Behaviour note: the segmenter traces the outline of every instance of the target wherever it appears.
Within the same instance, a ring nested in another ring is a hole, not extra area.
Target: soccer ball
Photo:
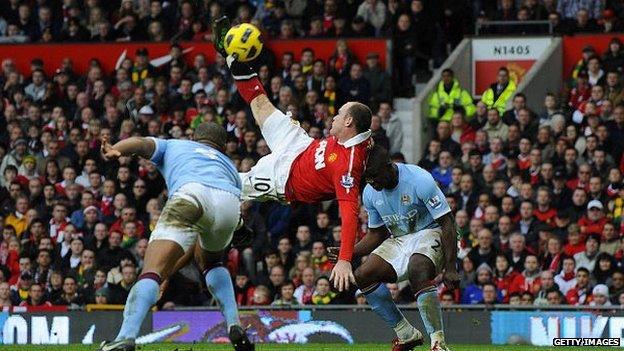
[[[224,42],[224,47],[227,54],[232,55],[236,54],[239,61],[244,62],[250,61],[256,58],[261,52],[263,45],[260,30],[252,24],[244,23],[230,28],[226,34]]]

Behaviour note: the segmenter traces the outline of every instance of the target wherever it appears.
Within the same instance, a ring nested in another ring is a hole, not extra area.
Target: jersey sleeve
[[[371,192],[369,191],[369,187],[366,187],[363,194],[363,203],[367,212],[368,216],[368,228],[378,228],[384,225],[384,223],[378,211],[373,205],[373,201]]]
[[[153,154],[149,161],[151,161],[157,165],[161,165],[162,164],[167,147],[167,141],[163,139],[151,137],[148,138],[152,140],[153,140],[155,144],[155,149]]]
[[[355,242],[357,235],[357,227],[358,221],[357,217],[358,213],[358,202],[339,200],[338,202],[342,228],[341,235],[341,242],[339,256],[339,260],[351,261],[353,253]]]
[[[433,219],[435,220],[450,212],[451,211],[445,196],[431,175],[423,170],[415,174],[417,185],[417,195],[419,199],[421,199],[426,206]]]

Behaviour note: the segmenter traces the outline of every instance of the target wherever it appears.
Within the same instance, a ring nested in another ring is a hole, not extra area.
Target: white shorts
[[[421,254],[431,259],[436,269],[436,273],[440,273],[442,269],[444,256],[442,249],[440,236],[442,231],[439,227],[434,229],[427,229],[414,233],[398,237],[392,237],[387,239],[379,246],[372,253],[377,255],[390,264],[395,270],[397,277],[397,282],[405,281],[408,277],[408,267],[409,261],[413,254]]]
[[[208,251],[215,252],[223,250],[230,242],[240,219],[240,200],[236,195],[219,189],[213,188],[197,183],[188,183],[179,188],[167,202],[156,225],[155,229],[150,236],[150,242],[154,240],[170,240],[176,242],[186,251],[193,246],[198,238],[201,247]]]
[[[242,200],[249,200],[266,201],[270,200],[285,201],[285,188],[293,161],[308,147],[313,140],[299,125],[299,123],[277,109],[273,114],[268,117],[261,128],[261,132],[270,149],[271,153],[261,158],[249,172],[239,174],[242,181]]]

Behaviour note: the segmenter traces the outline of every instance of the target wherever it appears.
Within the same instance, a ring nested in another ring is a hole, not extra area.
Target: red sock
[[[266,95],[266,92],[262,85],[257,77],[252,77],[251,79],[245,80],[241,80],[235,81],[236,86],[238,91],[245,101],[250,104],[253,99],[260,95]]]

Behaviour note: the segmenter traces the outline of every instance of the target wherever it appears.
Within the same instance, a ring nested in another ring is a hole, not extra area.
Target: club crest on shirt
[[[430,198],[427,202],[428,205],[432,208],[438,208],[442,203],[440,197],[437,195],[433,196],[435,197]]]
[[[407,194],[402,194],[401,197],[401,204],[403,205],[407,205],[411,203],[411,199],[409,195]]]
[[[336,153],[332,153],[328,156],[327,160],[330,164],[331,163],[337,160],[337,155]]]
[[[354,185],[354,178],[348,174],[346,174],[341,177],[341,181],[340,182],[342,186],[346,189],[351,189]]]

